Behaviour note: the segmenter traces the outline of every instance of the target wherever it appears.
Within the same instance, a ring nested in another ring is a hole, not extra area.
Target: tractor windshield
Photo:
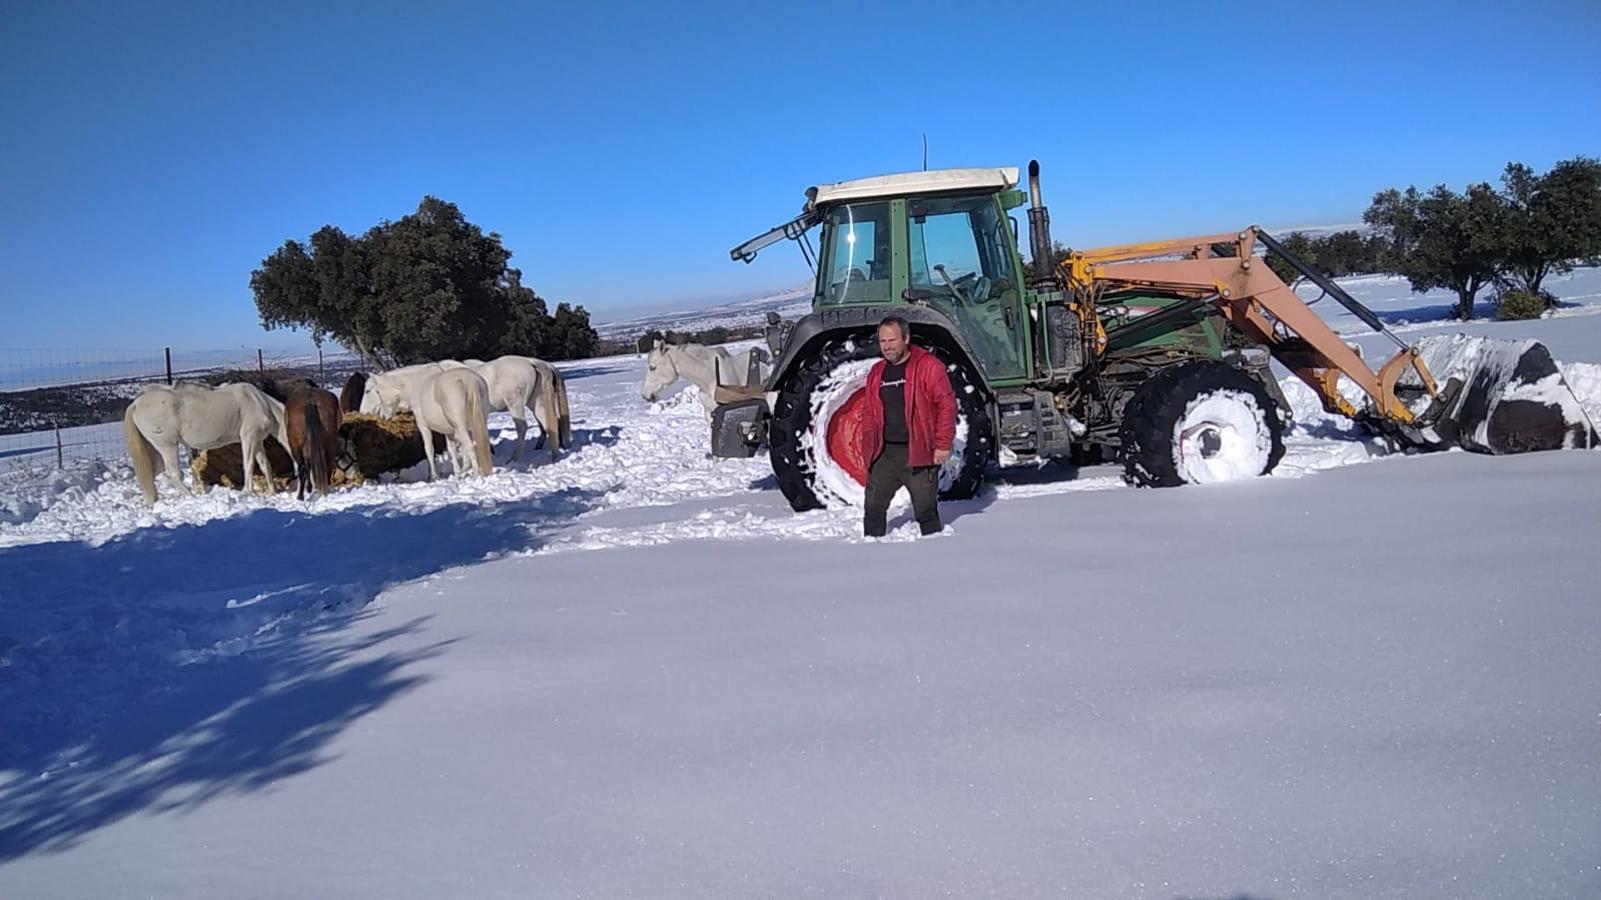
[[[829,304],[889,301],[892,295],[890,208],[888,202],[881,201],[840,205],[826,212],[824,259],[819,271],[823,280],[822,301]]]

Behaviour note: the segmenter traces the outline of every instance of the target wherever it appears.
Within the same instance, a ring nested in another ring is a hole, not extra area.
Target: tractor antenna
[[[923,151],[923,162],[922,167],[924,171],[928,171],[928,147],[926,133],[923,133],[922,137]]]

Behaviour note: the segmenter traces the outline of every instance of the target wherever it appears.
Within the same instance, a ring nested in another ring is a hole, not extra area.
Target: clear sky
[[[1601,155],[1601,3],[937,3],[404,3],[55,3],[0,0],[0,347],[277,346],[292,339],[261,332],[248,287],[249,272],[278,245],[330,223],[354,232],[410,212],[430,192],[460,205],[469,219],[502,235],[527,283],[549,300],[584,303],[599,320],[625,309],[746,296],[803,283],[808,273],[793,247],[773,247],[750,267],[728,261],[728,248],[798,212],[805,185],[921,167],[921,134],[928,134],[930,167],[1042,164],[1056,238],[1080,246],[1235,228],[1356,221],[1376,189],[1494,179],[1509,159],[1542,168],[1571,155]]]

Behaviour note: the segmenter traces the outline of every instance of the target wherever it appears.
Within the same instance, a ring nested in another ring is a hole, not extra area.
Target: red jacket
[[[911,345],[906,365],[905,414],[909,437],[908,452],[909,466],[933,466],[935,450],[950,450],[955,436],[957,405],[944,364],[939,358],[915,345]],[[871,466],[883,450],[883,409],[880,391],[887,362],[881,359],[870,371],[863,400],[863,418],[858,437],[862,458]]]

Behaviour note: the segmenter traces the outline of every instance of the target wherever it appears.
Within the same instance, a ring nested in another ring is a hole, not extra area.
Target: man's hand
[[[933,454],[933,460],[935,465],[942,465],[950,459],[952,451],[936,449]]]

